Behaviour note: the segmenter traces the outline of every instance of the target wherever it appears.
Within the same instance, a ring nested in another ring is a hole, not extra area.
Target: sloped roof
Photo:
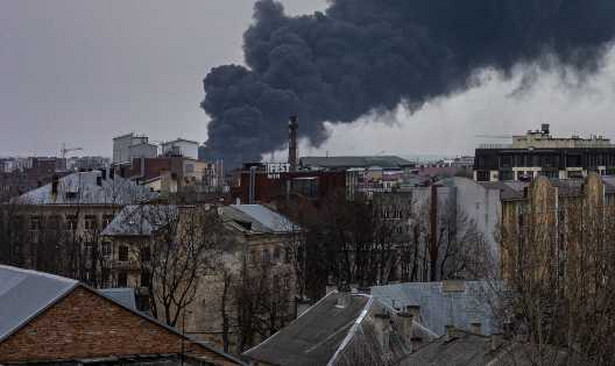
[[[572,365],[584,366],[593,364],[588,360],[583,358],[576,354],[572,354],[566,349],[545,348],[539,352],[528,344],[522,344],[514,341],[497,339],[454,329],[449,337],[441,337],[423,346],[416,352],[403,358],[397,365],[402,366],[447,366],[451,365],[462,366],[528,366],[540,364],[557,366]]]
[[[101,233],[102,236],[149,236],[172,221],[178,214],[178,208],[174,205],[128,205],[122,209],[104,229]]]
[[[412,349],[408,341],[409,337],[402,332],[408,331],[410,336],[419,337],[428,342],[435,338],[434,334],[410,318],[403,319],[395,314],[387,306],[377,301],[372,295],[341,293],[333,291],[307,310],[287,326],[260,344],[247,351],[243,355],[253,360],[269,364],[282,365],[355,365],[360,358],[362,364],[388,364],[407,355]],[[406,320],[411,320],[412,324],[408,328],[408,323],[401,324]],[[387,339],[387,346],[382,346],[383,338]],[[339,300],[346,305],[340,306]],[[390,330],[383,330],[390,326]]]
[[[6,338],[30,320],[73,289],[78,285],[78,281],[49,274],[4,265],[0,265],[0,310],[0,342]]]
[[[393,168],[399,168],[413,165],[413,163],[397,156],[335,156],[333,157],[304,157],[300,158],[300,165],[306,167],[316,167],[333,169],[338,168],[366,168],[370,167]]]
[[[289,233],[299,230],[298,226],[294,224],[284,216],[262,205],[256,204],[241,204],[237,205],[224,206],[221,210],[222,216],[228,219],[251,224],[251,231],[266,233]]]
[[[333,357],[355,322],[369,303],[369,296],[349,295],[347,306],[343,308],[336,307],[339,294],[334,292],[329,294],[307,310],[297,319],[262,343],[245,352],[244,355],[252,359],[278,365],[326,365]]]
[[[52,183],[33,190],[13,199],[11,202],[18,204],[45,205],[62,204],[116,205],[124,205],[151,200],[157,197],[157,193],[150,192],[148,188],[135,184],[134,182],[116,175],[113,179],[101,179],[101,184],[97,185],[97,179],[103,175],[100,171],[94,171],[90,172],[80,172],[71,174],[58,179],[58,194],[52,194]]]
[[[489,337],[472,334],[456,330],[451,338],[441,337],[423,346],[415,353],[409,356],[400,362],[398,366],[426,366],[430,365],[437,366],[459,365],[468,366],[473,365],[478,366],[486,365],[491,356],[489,353],[491,350],[491,342]]]
[[[172,328],[132,308],[117,300],[117,296],[108,296],[77,281],[56,275],[4,265],[0,265],[0,315],[0,342],[2,342],[29,322],[78,287],[84,288],[107,299],[113,303],[148,321],[166,329],[170,332],[225,358],[237,364],[244,364],[241,361],[223,352],[217,350],[203,342],[196,341]]]
[[[121,304],[125,307],[129,308],[133,310],[137,310],[136,306],[135,293],[134,288],[109,288],[107,289],[103,289],[99,290],[100,293],[116,302]]]
[[[487,335],[497,332],[499,328],[493,309],[495,298],[495,293],[487,282],[481,281],[456,281],[455,289],[448,290],[444,282],[415,282],[371,287],[371,294],[383,303],[393,308],[403,309],[406,305],[420,306],[421,323],[440,336],[445,334],[445,325],[452,325],[463,330],[469,330],[471,322],[480,322],[482,331]]]

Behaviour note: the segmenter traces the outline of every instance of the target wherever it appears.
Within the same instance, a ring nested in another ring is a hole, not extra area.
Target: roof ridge
[[[37,271],[32,269],[28,269],[6,265],[0,264],[0,269],[4,269],[16,272],[27,274],[34,275],[47,278],[72,284],[79,283],[77,280],[50,273]]]

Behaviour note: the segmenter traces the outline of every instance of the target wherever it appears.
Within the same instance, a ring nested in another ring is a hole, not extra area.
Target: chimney
[[[491,350],[494,351],[498,349],[502,343],[501,334],[497,333],[495,333],[491,335]]]
[[[445,325],[445,335],[444,335],[446,343],[447,342],[449,342],[453,339],[454,335],[455,326],[453,325],[448,324],[450,325]]]
[[[289,117],[289,149],[288,160],[290,171],[293,172],[297,171],[298,155],[297,149],[298,131],[298,117],[295,115]]]
[[[57,175],[53,175],[52,177],[51,190],[52,195],[57,195],[58,191],[58,189],[59,179]]]
[[[338,288],[338,296],[335,307],[340,308],[345,308],[349,305],[350,299],[350,286],[347,284],[341,284]]]
[[[550,125],[546,123],[543,123],[541,126],[541,131],[543,135],[549,135],[550,133]]]
[[[472,322],[470,325],[470,332],[474,334],[482,334],[481,331],[481,323],[479,322]]]
[[[413,322],[418,320],[418,316],[420,311],[420,307],[415,305],[410,305],[405,307],[405,309],[397,314],[400,320],[401,324],[401,331],[403,336],[408,342],[411,348],[411,353],[415,350],[422,341],[422,340],[418,334],[415,337],[413,330]]]

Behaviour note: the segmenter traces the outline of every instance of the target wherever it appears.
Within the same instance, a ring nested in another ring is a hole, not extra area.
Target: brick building
[[[141,364],[145,362],[151,365],[165,364],[210,365],[237,365],[242,363],[202,342],[197,342],[186,336],[74,280],[39,272],[30,271],[8,266],[0,266],[0,321],[0,363],[6,365],[52,363],[58,365],[79,365],[103,362],[107,365]]]

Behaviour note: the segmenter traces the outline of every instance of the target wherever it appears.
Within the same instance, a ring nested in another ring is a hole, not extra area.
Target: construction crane
[[[62,146],[61,151],[61,155],[64,160],[65,158],[67,153],[78,151],[82,151],[84,149],[80,147],[69,147],[67,148],[65,143],[63,143]]]

